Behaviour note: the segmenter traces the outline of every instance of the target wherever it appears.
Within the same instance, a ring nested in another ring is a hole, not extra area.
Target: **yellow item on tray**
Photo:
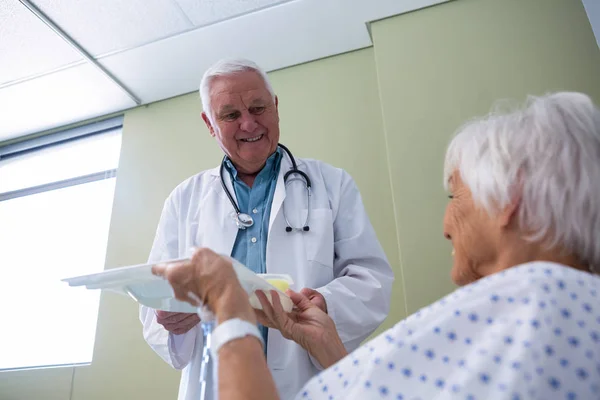
[[[288,289],[290,285],[288,281],[281,279],[267,279],[267,282],[272,285],[279,290],[284,293]]]

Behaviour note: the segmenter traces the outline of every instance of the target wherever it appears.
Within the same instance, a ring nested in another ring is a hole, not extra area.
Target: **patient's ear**
[[[520,184],[514,186],[510,191],[510,198],[508,203],[500,210],[498,215],[500,226],[504,228],[508,227],[517,222],[516,218],[521,205],[522,197],[522,187]]]

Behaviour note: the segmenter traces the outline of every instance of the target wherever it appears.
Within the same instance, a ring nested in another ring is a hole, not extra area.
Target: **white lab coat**
[[[283,208],[293,226],[302,226],[306,216],[306,191],[300,182],[289,183],[286,191],[283,176],[292,167],[289,158],[284,154],[272,204],[266,253],[266,268],[268,273],[290,274],[295,283],[293,288],[299,290],[305,287],[316,288],[326,299],[329,314],[336,324],[341,338],[348,351],[352,351],[382,323],[389,311],[393,273],[366,213],[358,190],[353,180],[345,171],[316,160],[298,159],[298,167],[312,179],[312,191],[308,232],[286,232]],[[230,255],[238,230],[234,221],[234,211],[221,185],[219,167],[200,173],[181,183],[165,201],[149,261],[154,262],[188,256],[191,247],[207,247],[219,253]],[[172,335],[157,323],[154,310],[142,306],[140,310],[144,338],[157,354],[173,367],[183,369],[178,400],[199,400],[198,384],[203,343],[202,332],[199,325],[183,335]],[[322,369],[314,359],[296,343],[285,339],[278,330],[268,329],[267,361],[282,399],[291,399],[313,375]],[[225,180],[231,194],[235,195],[229,175]]]

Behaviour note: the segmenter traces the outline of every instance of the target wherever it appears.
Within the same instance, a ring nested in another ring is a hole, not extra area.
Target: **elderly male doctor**
[[[217,62],[203,75],[200,90],[204,111],[201,117],[225,154],[222,165],[189,178],[174,189],[165,202],[149,260],[155,262],[189,256],[191,247],[207,247],[219,253],[230,255],[257,273],[278,273],[291,275],[296,289],[304,288],[303,293],[333,318],[347,351],[352,351],[381,324],[389,310],[393,273],[366,213],[357,187],[347,172],[316,160],[296,159],[297,167],[310,181],[310,203],[307,199],[306,179],[299,173],[290,174],[285,185],[285,174],[294,167],[290,155],[279,146],[279,125],[278,102],[265,72],[248,60],[230,60]],[[145,341],[170,365],[182,371],[179,400],[198,400],[203,337],[198,315],[158,311],[141,306],[140,314]],[[266,345],[267,362],[282,398],[291,398],[321,367],[297,343],[285,339],[279,331],[260,326]],[[251,226],[243,227],[237,219],[240,212],[251,218]]]

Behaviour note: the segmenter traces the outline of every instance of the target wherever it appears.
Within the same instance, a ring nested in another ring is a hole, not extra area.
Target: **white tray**
[[[99,273],[62,279],[72,287],[84,286],[88,289],[97,289],[109,291],[129,296],[139,303],[151,308],[165,311],[195,313],[197,308],[188,303],[175,299],[173,291],[168,281],[151,273],[153,265],[162,264],[168,264],[184,261],[188,259],[178,259],[165,261],[153,264],[144,264],[110,269]],[[266,290],[267,298],[271,301],[270,290],[278,291],[281,303],[286,312],[291,312],[293,305],[291,299],[285,294],[270,284],[264,277],[286,280],[291,286],[294,282],[289,275],[256,274],[242,264],[232,259],[233,267],[242,286],[249,295],[251,306],[256,309],[263,309],[254,292],[258,290]]]

